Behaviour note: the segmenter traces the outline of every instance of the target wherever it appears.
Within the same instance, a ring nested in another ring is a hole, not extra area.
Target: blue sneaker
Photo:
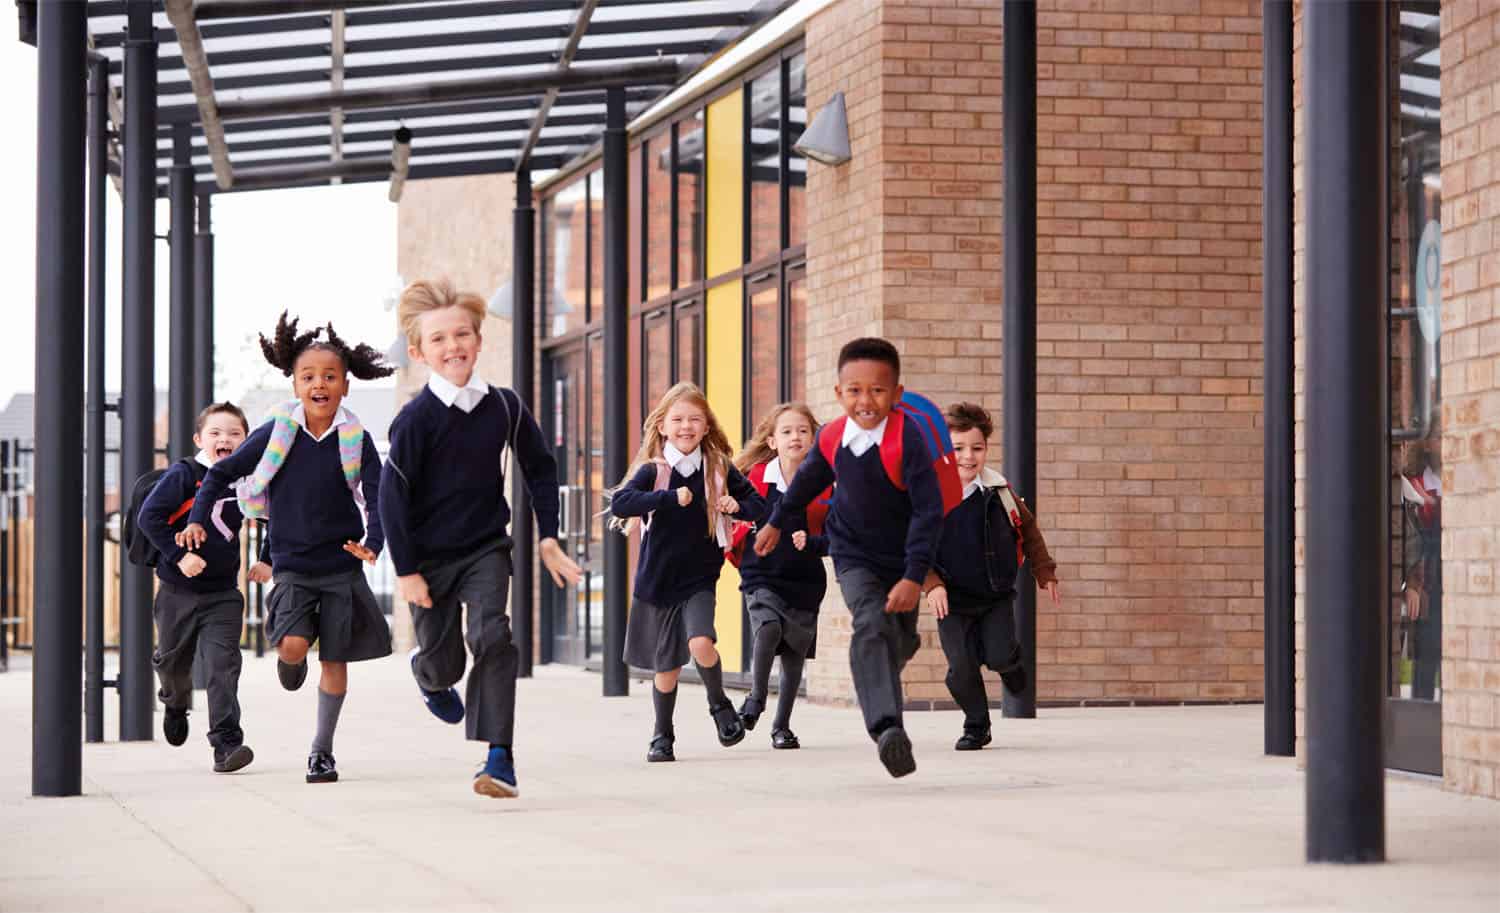
[[[419,681],[419,689],[430,712],[439,719],[450,724],[457,724],[463,720],[465,711],[462,701],[455,688],[450,688],[440,691],[430,691],[422,689]],[[414,676],[416,672],[417,649],[413,649],[409,655]]]
[[[495,746],[490,748],[485,765],[474,777],[473,788],[477,794],[493,798],[516,798],[519,794],[514,767],[513,753],[507,748]]]

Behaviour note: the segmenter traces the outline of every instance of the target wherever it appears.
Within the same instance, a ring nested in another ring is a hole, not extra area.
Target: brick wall
[[[1449,789],[1500,798],[1500,601],[1496,597],[1497,520],[1500,516],[1500,307],[1500,130],[1496,85],[1500,80],[1500,10],[1469,0],[1443,4],[1441,15],[1442,171],[1443,218],[1442,267],[1443,492],[1444,617],[1442,674],[1444,782]]]
[[[1039,4],[1039,496],[1043,526],[1061,564],[1065,605],[1039,610],[1040,699],[1065,701],[1254,699],[1261,690],[1260,519],[1260,27],[1259,3],[1155,0],[1148,15],[1126,0],[1045,0]],[[847,93],[853,161],[836,169],[812,164],[809,177],[809,395],[820,414],[832,414],[833,361],[840,343],[860,333],[881,332],[899,343],[908,386],[946,401],[973,398],[997,411],[1001,403],[1001,11],[991,2],[842,0],[816,16],[807,28],[809,110],[814,116],[835,90]],[[907,670],[908,700],[945,702],[944,664],[927,617],[924,650]],[[813,675],[814,695],[847,698],[847,668]],[[831,602],[823,615],[830,657],[848,618]]]

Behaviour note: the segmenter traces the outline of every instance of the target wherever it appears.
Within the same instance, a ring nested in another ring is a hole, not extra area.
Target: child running
[[[1005,687],[1013,694],[1023,693],[1028,682],[1021,649],[1014,636],[1013,605],[1021,557],[1031,562],[1033,579],[1050,594],[1054,605],[1061,604],[1056,569],[1033,513],[1010,490],[1003,476],[987,467],[988,441],[994,427],[988,411],[974,403],[958,403],[946,412],[964,499],[945,519],[933,569],[925,583],[928,602],[937,618],[940,642],[949,664],[945,684],[966,717],[955,751],[979,750],[991,742],[991,721],[981,664],[998,673]]]
[[[510,509],[504,491],[507,452],[514,452],[530,493],[539,533],[539,556],[558,586],[579,581],[582,572],[558,544],[559,498],[556,463],[537,424],[514,390],[490,387],[475,372],[486,303],[474,293],[459,293],[447,280],[414,282],[403,291],[397,312],[414,362],[426,364],[432,372],[425,388],[401,409],[390,427],[390,449],[380,485],[381,510],[401,597],[409,603],[418,646],[411,657],[413,673],[429,710],[446,723],[464,722],[467,739],[488,743],[487,759],[472,781],[476,793],[498,799],[519,796],[512,745],[518,657],[507,612],[511,568]],[[465,641],[474,659],[463,700],[453,686],[465,673]]]
[[[164,704],[163,731],[168,744],[182,746],[189,734],[188,711],[192,696],[192,667],[200,647],[205,666],[210,728],[206,734],[213,750],[213,771],[226,774],[243,768],[253,761],[253,752],[244,742],[237,691],[242,662],[240,647],[244,602],[239,586],[241,514],[231,497],[218,515],[217,531],[193,551],[177,544],[175,537],[187,525],[187,517],[207,469],[234,453],[250,432],[244,413],[230,402],[210,404],[197,415],[193,440],[199,450],[193,458],[175,462],[155,484],[139,510],[138,527],[160,556],[156,571],[160,584],[152,609],[158,634],[152,661],[160,681],[159,697]],[[247,571],[251,582],[264,582],[270,578],[270,566],[258,561]]]
[[[272,340],[260,337],[266,361],[292,378],[296,400],[273,409],[271,419],[255,430],[236,452],[215,464],[205,478],[182,539],[194,548],[205,543],[213,507],[236,479],[248,476],[237,488],[242,507],[248,516],[268,516],[273,520],[270,551],[276,583],[268,599],[267,638],[278,651],[278,677],[286,690],[299,689],[307,675],[307,653],[317,642],[321,671],[318,693],[317,726],[308,761],[307,783],[335,782],[339,778],[333,754],[333,736],[348,687],[347,663],[388,656],[391,650],[390,630],[359,565],[361,560],[373,563],[384,542],[377,509],[381,463],[372,438],[341,402],[348,390],[348,376],[371,380],[394,372],[369,345],[348,346],[330,326],[303,333],[283,312]]]
[[[644,421],[642,443],[627,478],[611,493],[610,512],[619,519],[641,518],[642,536],[634,588],[635,601],[627,623],[624,658],[629,665],[654,670],[653,697],[655,728],[646,759],[651,762],[675,761],[673,717],[680,671],[691,655],[706,689],[709,708],[721,746],[729,747],[743,740],[746,731],[724,689],[714,621],[716,604],[715,589],[730,541],[729,516],[755,521],[763,515],[765,502],[731,461],[732,450],[702,391],[691,383],[680,383],[670,388]]]
[[[805,510],[791,513],[784,519],[792,535],[763,557],[746,547],[740,560],[741,588],[746,597],[753,646],[751,691],[739,710],[745,730],[753,730],[765,709],[772,661],[780,656],[779,697],[770,735],[773,749],[798,749],[801,743],[790,728],[790,718],[802,677],[805,660],[815,657],[818,612],[827,584],[822,558],[827,552],[827,538],[819,533],[827,509],[821,498]],[[774,510],[812,447],[818,425],[809,408],[800,403],[778,404],[758,425],[747,448],[736,458],[735,464],[765,498],[768,510]]]
[[[879,760],[893,777],[907,776],[916,769],[911,743],[903,728],[901,670],[919,648],[916,611],[920,588],[930,568],[943,517],[942,493],[926,446],[915,424],[892,412],[902,395],[899,353],[889,341],[862,337],[843,346],[838,357],[836,394],[848,418],[819,432],[838,434],[832,461],[825,458],[821,445],[812,450],[756,539],[755,552],[762,557],[772,554],[793,512],[806,509],[836,479],[838,486],[825,524],[837,579],[852,618],[850,661],[856,693],[870,738],[876,741]],[[900,481],[892,481],[884,459],[899,452],[900,460],[891,459]]]

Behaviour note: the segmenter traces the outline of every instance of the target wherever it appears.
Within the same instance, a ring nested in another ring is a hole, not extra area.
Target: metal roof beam
[[[363,7],[385,5],[409,4],[412,0],[196,0],[196,17],[202,21],[231,18],[295,15],[302,13],[327,12],[353,6]]]
[[[166,11],[183,54],[199,113],[198,119],[205,137],[219,189],[228,189],[233,183],[234,177],[214,92],[214,88],[202,42],[194,16],[194,0],[166,0]]]
[[[568,71],[577,53],[581,41],[591,22],[593,14],[598,5],[598,0],[584,0],[573,25],[572,31],[558,60],[557,71],[561,73]],[[558,91],[554,88],[547,91],[533,121],[530,133],[521,150],[518,159],[522,166],[526,164],[558,97]]]

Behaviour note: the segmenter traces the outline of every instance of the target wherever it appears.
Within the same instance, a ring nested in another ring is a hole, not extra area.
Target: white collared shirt
[[[666,443],[663,452],[663,456],[668,463],[669,467],[684,477],[688,477],[696,473],[701,466],[702,460],[701,448],[696,448],[690,453],[684,454],[671,443]]]
[[[479,376],[477,371],[472,373],[468,381],[463,387],[459,387],[435,372],[431,373],[427,385],[436,397],[447,406],[451,407],[456,405],[465,413],[471,412],[489,392],[489,387]]]
[[[201,465],[209,469],[215,464],[207,450],[200,450],[195,455],[195,460]]]
[[[778,457],[768,463],[763,474],[763,479],[769,489],[772,485],[778,490],[784,493],[787,489],[787,482],[783,475]]]
[[[293,409],[290,417],[301,429],[316,441],[321,441],[334,432],[343,425],[352,422],[352,416],[340,405],[331,425],[320,435],[314,435],[306,428],[306,415],[304,406],[300,402]]]
[[[871,447],[878,445],[883,437],[889,418],[887,415],[875,428],[867,430],[862,428],[852,417],[846,422],[842,439],[842,445],[849,448],[855,457],[859,457]]]
[[[972,495],[981,490],[984,486],[979,476],[977,474],[976,477],[964,486],[962,498],[966,500]]]

